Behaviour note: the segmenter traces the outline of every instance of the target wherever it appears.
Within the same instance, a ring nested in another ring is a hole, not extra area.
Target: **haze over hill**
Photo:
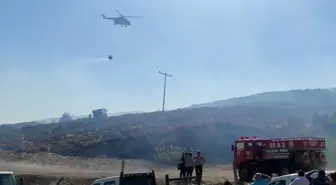
[[[59,117],[53,117],[55,118],[50,118],[39,120],[37,120],[34,122],[46,124],[47,123],[53,123],[58,122],[60,118]],[[141,111],[132,111],[128,112],[124,112],[110,113],[106,114],[109,116],[118,116],[126,114],[135,114],[144,113]],[[89,113],[88,115],[78,115],[80,116],[73,115],[72,118],[73,119],[87,118],[89,117]]]
[[[202,105],[194,105],[190,108],[161,112],[156,112],[116,116],[110,117],[105,120],[80,119],[70,122],[46,124],[31,126],[17,125],[1,125],[0,134],[0,148],[7,150],[36,152],[47,151],[63,155],[92,157],[101,156],[140,159],[144,159],[164,163],[176,164],[181,151],[201,149],[212,163],[228,163],[231,159],[230,144],[239,136],[277,137],[316,136],[333,137],[332,131],[336,124],[336,92],[332,89],[307,89],[278,92],[267,92],[240,98],[236,98]],[[334,151],[334,144],[328,144],[329,151]]]
[[[330,88],[328,89],[309,89],[301,90],[279,91],[275,91],[260,93],[242,97],[230,98],[230,99],[214,101],[209,103],[195,104],[186,108],[193,108],[216,107],[228,107],[245,106],[253,108],[262,107],[267,107],[288,109],[305,109],[309,114],[320,113],[329,113],[327,114],[333,113],[336,109],[336,88]],[[145,113],[140,111],[134,111],[130,112],[108,113],[108,116],[118,116],[126,114],[134,114]],[[38,120],[35,122],[44,123],[50,123],[57,122],[59,118],[49,118],[42,120]],[[88,115],[83,115],[79,116],[72,116],[76,119],[89,117]],[[309,112],[308,109],[312,109]]]
[[[265,106],[275,107],[290,108],[297,107],[295,108],[304,107],[325,107],[336,108],[336,88],[331,88],[329,89],[309,89],[301,90],[279,91],[275,91],[260,93],[243,97],[233,98],[225,100],[221,100],[208,103],[192,105],[190,108],[211,107],[219,107],[242,106],[250,106],[254,107]]]

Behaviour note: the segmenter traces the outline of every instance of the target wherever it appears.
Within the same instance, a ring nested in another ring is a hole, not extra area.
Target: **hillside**
[[[0,132],[0,149],[29,152],[35,152],[46,151],[71,156],[83,156],[90,157],[101,156],[150,160],[162,163],[170,163],[175,164],[179,157],[181,151],[198,149],[204,152],[212,163],[228,163],[231,159],[230,145],[237,138],[241,136],[275,137],[294,136],[324,136],[331,137],[331,129],[336,121],[336,108],[336,93],[332,90],[322,89],[314,90],[299,90],[279,92],[271,92],[199,105],[186,109],[179,109],[174,111],[133,114],[110,117],[106,120],[96,121],[87,118],[63,123],[42,124],[30,123],[15,125],[0,125]]]
[[[257,107],[264,106],[278,108],[289,108],[293,109],[300,108],[308,108],[315,109],[322,112],[325,111],[334,111],[336,108],[336,88],[332,88],[330,89],[310,89],[300,90],[280,91],[266,92],[252,95],[243,97],[233,98],[225,100],[216,101],[208,103],[201,104],[197,104],[190,106],[190,108],[211,107],[225,107],[240,106]]]

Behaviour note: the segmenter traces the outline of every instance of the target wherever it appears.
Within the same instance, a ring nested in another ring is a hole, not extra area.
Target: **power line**
[[[163,99],[162,112],[164,112],[165,108],[165,102],[166,88],[166,77],[169,76],[167,77],[171,77],[173,76],[166,73],[162,73],[164,72],[159,71],[159,75],[160,74],[164,75],[164,86],[163,95]]]

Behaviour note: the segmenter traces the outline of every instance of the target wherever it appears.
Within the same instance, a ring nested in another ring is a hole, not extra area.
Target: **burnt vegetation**
[[[186,149],[191,150],[201,150],[210,161],[216,163],[225,163],[231,161],[231,145],[233,141],[241,136],[275,137],[310,136],[322,136],[330,138],[336,126],[336,92],[332,89],[308,89],[291,91],[262,93],[256,95],[205,104],[195,105],[188,108],[170,111],[135,114],[109,117],[105,120],[94,120],[86,118],[70,121],[64,121],[59,123],[43,124],[32,122],[7,125],[0,125],[0,149],[5,150],[11,150],[17,152],[50,152],[68,156],[77,156],[90,157],[101,156],[138,159],[145,159],[162,163],[169,163],[176,164],[181,152]],[[327,146],[333,148],[332,144]]]

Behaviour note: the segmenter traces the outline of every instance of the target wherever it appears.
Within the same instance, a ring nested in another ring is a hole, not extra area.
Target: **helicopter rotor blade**
[[[122,17],[125,17],[117,10],[116,10],[118,14]]]

